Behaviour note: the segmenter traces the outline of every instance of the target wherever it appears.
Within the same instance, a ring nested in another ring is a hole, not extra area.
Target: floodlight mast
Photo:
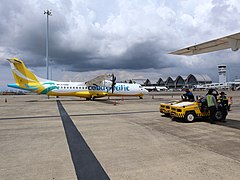
[[[43,13],[47,15],[47,19],[46,34],[46,67],[47,75],[47,79],[49,79],[49,66],[48,55],[48,51],[49,37],[49,16],[52,16],[52,14],[51,10],[45,10],[47,11],[43,11],[45,12]]]

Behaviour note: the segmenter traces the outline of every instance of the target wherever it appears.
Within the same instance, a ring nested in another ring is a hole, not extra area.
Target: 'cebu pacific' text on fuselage
[[[103,91],[109,91],[113,88],[110,87],[98,86],[90,86],[89,85],[88,90]],[[123,85],[118,85],[113,87],[114,89],[114,91],[130,91],[129,88],[129,86]]]

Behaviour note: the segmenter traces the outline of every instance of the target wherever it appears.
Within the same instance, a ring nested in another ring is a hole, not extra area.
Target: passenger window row
[[[86,89],[87,91],[88,87],[86,86],[59,86],[60,89]]]

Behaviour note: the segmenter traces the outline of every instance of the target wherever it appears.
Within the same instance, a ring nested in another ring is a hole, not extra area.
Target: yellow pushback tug
[[[181,101],[183,102],[173,103],[175,104],[165,103],[161,103],[160,106],[160,112],[166,115],[166,116],[170,116],[173,118],[183,119],[184,120],[188,122],[192,122],[197,118],[209,118],[210,112],[205,108],[204,108],[202,103],[201,102],[197,102]],[[220,107],[219,110],[218,109],[215,116],[216,118],[216,120],[222,120],[223,116],[221,109]]]
[[[172,101],[164,103],[160,103],[160,109],[159,107],[160,113],[162,113],[166,116],[169,117],[171,112],[171,106],[180,102],[179,100],[175,100],[177,101]]]

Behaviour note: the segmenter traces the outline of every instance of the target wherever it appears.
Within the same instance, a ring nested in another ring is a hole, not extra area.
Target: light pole
[[[47,15],[47,19],[46,34],[46,67],[47,75],[47,79],[49,79],[49,69],[48,54],[48,48],[49,34],[49,16],[52,16],[51,10],[45,10],[47,11],[43,11],[45,12],[43,13]]]

